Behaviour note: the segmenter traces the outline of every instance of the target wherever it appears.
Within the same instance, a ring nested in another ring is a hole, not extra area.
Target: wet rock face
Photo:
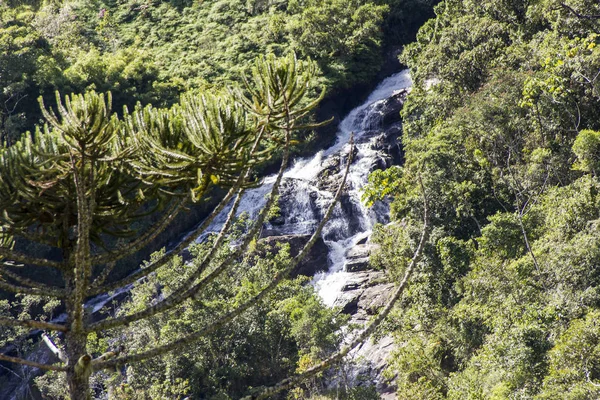
[[[378,247],[364,239],[346,252],[346,272],[351,272],[350,276],[343,288],[334,305],[340,307],[342,312],[351,316],[349,324],[355,324],[363,326],[386,305],[394,289],[394,285],[388,281],[385,272],[372,270],[368,263],[370,253]],[[346,370],[344,380],[355,386],[374,384],[381,397],[391,399],[395,398],[395,389],[393,379],[387,379],[382,375],[388,365],[387,360],[395,347],[393,338],[388,335],[376,341],[370,339],[351,352],[348,358],[350,365]],[[336,385],[335,378],[330,384]]]
[[[337,154],[325,160],[321,166],[322,167],[321,171],[317,174],[317,187],[319,190],[323,190],[332,192],[335,191],[339,184],[340,177],[338,175],[341,171],[342,166],[340,157]]]
[[[352,273],[343,288],[334,305],[340,308],[342,312],[351,316],[349,324],[363,326],[386,305],[393,291],[394,285],[388,282],[385,272],[372,270],[368,263],[369,256],[378,246],[364,239],[346,252],[346,271]],[[392,336],[386,336],[376,341],[368,340],[352,352],[349,357],[350,367],[345,371],[346,375],[344,380],[354,385],[375,385],[382,398],[394,398],[395,388],[392,380],[384,378],[383,373],[387,366],[387,359],[395,347]],[[328,269],[328,261],[329,249],[323,240],[319,239],[315,244],[308,255],[293,273],[293,276],[301,275],[312,276],[316,273]],[[310,238],[310,235],[281,235],[263,237],[259,243],[262,252],[276,251],[278,244],[289,244],[291,256],[297,255]],[[334,379],[330,383],[335,386],[338,379]],[[271,233],[267,231],[262,235]]]
[[[318,272],[327,270],[329,266],[328,261],[329,250],[322,238],[318,238],[308,254],[292,272],[290,277],[297,277],[298,275],[313,276]],[[279,236],[273,236],[265,237],[259,241],[259,245],[263,248],[258,251],[263,254],[270,252],[274,252],[278,251],[278,245],[287,244],[290,246],[290,256],[294,257],[299,254],[302,249],[310,239],[311,235],[283,235]]]
[[[407,89],[401,89],[393,94],[392,96],[385,100],[382,114],[382,121],[383,127],[387,127],[401,120],[399,115],[407,96],[409,92]]]
[[[312,232],[323,216],[328,205],[341,182],[348,155],[347,151],[327,156],[321,161],[313,178],[309,179],[289,177],[283,178],[278,201],[279,216],[269,221],[266,228],[271,235],[306,234]],[[403,154],[400,141],[402,129],[400,114],[408,90],[400,90],[384,101],[377,102],[357,115],[356,120],[361,122],[365,130],[356,138],[353,157],[355,161],[368,153],[369,162],[360,166],[364,174],[380,169],[385,169],[403,161]],[[348,180],[346,184],[346,190],[341,197],[333,218],[344,222],[339,224],[340,228],[325,230],[323,236],[326,241],[337,241],[354,235],[364,230],[361,218],[364,212],[351,191],[358,192],[363,188]],[[355,270],[363,269],[363,265],[356,265]]]
[[[321,207],[318,203],[320,199],[321,195],[316,187],[309,182],[305,180],[290,178],[284,178],[280,189],[278,205],[279,209],[279,215],[269,221],[271,235],[302,234],[310,233],[315,221],[319,221],[322,217],[323,213]]]
[[[400,89],[383,101],[375,103],[371,106],[364,109],[358,115],[359,118],[363,119],[363,130],[368,132],[363,134],[359,142],[363,142],[373,137],[372,135],[376,132],[384,132],[393,125],[401,121],[400,113],[409,91],[408,89]]]
[[[367,270],[370,268],[369,263],[369,256],[372,250],[376,248],[376,246],[372,244],[362,243],[364,244],[358,244],[353,247],[347,251],[346,256],[346,260],[347,260],[345,268],[347,272],[359,272]]]

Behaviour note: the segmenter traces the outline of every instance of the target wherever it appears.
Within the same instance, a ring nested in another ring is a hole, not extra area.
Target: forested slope
[[[131,107],[138,102],[160,106],[172,105],[183,92],[208,88],[221,88],[230,81],[239,81],[243,72],[248,72],[255,57],[260,54],[273,53],[279,56],[294,51],[302,58],[310,57],[318,62],[320,80],[330,92],[372,81],[383,63],[383,47],[409,41],[420,24],[431,15],[431,7],[436,1],[424,0],[323,1],[315,0],[211,0],[206,1],[112,0],[102,1],[15,0],[0,3],[0,85],[1,89],[0,130],[5,138],[12,140],[41,120],[37,98],[43,95],[47,105],[53,102],[55,89],[65,93],[89,90],[112,91],[115,110],[119,111],[124,104]]]
[[[600,36],[600,5],[594,0],[445,0],[436,7],[436,17],[422,25],[415,42],[405,48],[401,60],[410,67],[415,85],[403,109],[405,165],[374,173],[365,195],[368,202],[392,194],[394,224],[379,228],[374,237],[382,246],[372,261],[395,277],[401,276],[421,233],[425,196],[431,229],[424,255],[397,310],[386,324],[399,345],[389,370],[397,373],[399,399],[595,399],[600,397],[600,223]],[[317,62],[317,77],[329,93],[373,80],[383,61],[383,48],[410,40],[415,27],[426,18],[431,1],[407,0],[262,0],[178,1],[136,0],[83,2],[75,1],[13,1],[0,3],[0,133],[9,144],[41,120],[37,96],[52,104],[55,92],[113,91],[114,110],[137,103],[171,106],[183,92],[221,89],[229,82],[239,80],[257,54],[293,52]],[[134,367],[117,377],[99,376],[94,389],[125,398],[157,398],[242,396],[252,386],[270,384],[323,358],[339,344],[338,328],[343,321],[322,305],[302,279],[285,283],[265,303],[234,325],[226,335],[216,334],[180,353]],[[109,331],[94,339],[93,350],[101,354],[124,337],[132,344],[168,340],[175,334],[211,320],[211,312],[229,308],[251,295],[287,260],[286,251],[267,260],[246,260],[232,274],[217,282],[200,307],[190,306],[137,325],[122,337]],[[158,294],[158,282],[133,290],[133,302],[121,311],[134,311]],[[61,399],[61,382],[49,374],[38,383],[45,395]],[[162,275],[175,283],[183,266],[178,260]],[[3,344],[21,332],[3,330]],[[0,310],[8,315],[17,309],[2,301]],[[30,300],[18,313],[43,306]],[[208,250],[201,245],[192,251],[195,257]],[[222,342],[227,351],[213,350]]]
[[[562,1],[448,0],[436,6],[436,16],[421,28],[416,42],[405,49],[401,59],[410,66],[415,85],[403,111],[406,165],[374,174],[366,197],[395,194],[393,212],[398,223],[377,233],[383,247],[376,261],[394,273],[399,273],[417,239],[423,211],[419,179],[423,182],[433,229],[424,258],[395,317],[389,324],[400,346],[391,368],[398,372],[399,396],[404,399],[593,399],[600,397],[599,331],[600,283],[600,215],[598,170],[600,158],[600,52],[598,32],[600,28],[600,7],[596,1],[578,0]]]

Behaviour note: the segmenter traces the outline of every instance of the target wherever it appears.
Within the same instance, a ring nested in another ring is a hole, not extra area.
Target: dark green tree
[[[46,365],[1,354],[0,359],[66,373],[71,399],[90,399],[89,379],[92,372],[155,357],[210,334],[242,314],[274,289],[310,248],[320,233],[323,223],[301,253],[252,298],[217,318],[215,322],[169,343],[126,355],[111,352],[93,359],[87,349],[90,335],[109,328],[116,329],[171,309],[204,291],[244,253],[259,231],[276,196],[288,159],[290,142],[295,131],[317,126],[301,122],[321,99],[307,99],[313,72],[312,63],[301,63],[292,56],[281,59],[270,57],[257,59],[252,75],[243,86],[224,93],[184,97],[179,104],[168,110],[140,106],[120,118],[111,112],[111,96],[93,93],[57,98],[58,112],[42,107],[47,124],[33,135],[27,135],[12,146],[3,148],[0,153],[0,201],[3,245],[0,249],[2,259],[0,288],[13,292],[58,298],[65,307],[68,319],[63,323],[2,317],[0,324],[62,333],[64,349],[54,348],[63,364]],[[131,284],[164,266],[193,241],[232,200],[233,205],[213,247],[171,294],[145,309],[97,322],[90,322],[85,299]],[[191,202],[201,201],[212,185],[229,188],[223,199],[196,231],[175,248],[162,254],[128,277],[114,281],[107,280],[116,261],[145,247]],[[230,229],[244,189],[253,184],[253,168],[282,149],[283,153],[281,168],[264,208],[241,240],[241,244],[224,259],[215,258]],[[20,267],[24,264],[56,270],[62,277],[63,285],[51,285],[22,276]],[[27,255],[12,246],[13,238],[50,247],[59,255],[55,260]],[[134,224],[155,213],[161,213],[158,221],[141,233],[133,229]]]

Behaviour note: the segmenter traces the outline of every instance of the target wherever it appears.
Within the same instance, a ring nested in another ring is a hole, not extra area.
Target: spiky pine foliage
[[[260,122],[261,126],[265,127],[273,132],[286,131],[286,126],[295,129],[313,128],[330,122],[331,120],[305,126],[296,125],[322,100],[325,93],[324,88],[319,96],[311,101],[307,101],[308,92],[311,87],[310,83],[315,71],[315,66],[311,63],[305,66],[297,65],[298,62],[293,54],[278,60],[272,54],[265,57],[258,57],[252,70],[254,81],[250,82],[244,78],[244,93],[238,88],[236,92],[244,105]],[[271,141],[281,142],[283,138],[271,135]]]
[[[111,96],[91,92],[81,95],[57,96],[57,112],[42,107],[47,124],[33,135],[29,134],[13,146],[0,149],[0,223],[5,240],[0,252],[5,261],[0,266],[0,288],[18,293],[51,296],[63,302],[67,313],[66,323],[56,323],[0,318],[0,324],[63,332],[65,346],[62,357],[66,366],[44,365],[0,355],[0,359],[66,372],[71,398],[90,399],[88,383],[91,371],[157,356],[201,337],[206,327],[161,348],[151,348],[109,362],[103,357],[93,360],[86,350],[88,335],[106,328],[122,328],[128,324],[172,309],[208,286],[235,261],[235,256],[215,263],[214,257],[228,232],[243,190],[252,184],[252,168],[283,150],[283,160],[280,172],[266,205],[235,254],[245,251],[261,227],[276,196],[287,161],[292,134],[297,130],[318,125],[304,124],[303,120],[320,99],[308,99],[314,68],[311,63],[298,62],[293,55],[282,59],[270,57],[258,59],[252,77],[244,81],[244,87],[220,93],[183,97],[180,103],[168,110],[139,106],[131,112],[125,110],[121,119],[111,111]],[[217,214],[237,195],[231,212],[211,252],[171,295],[136,313],[93,323],[89,323],[84,306],[86,297],[126,286],[166,265],[197,236],[192,235],[174,249],[153,260],[142,269],[119,281],[105,282],[116,261],[145,247],[170,224],[188,201],[199,201],[209,188],[215,185],[231,189],[195,234],[200,234]],[[63,275],[64,287],[48,286],[34,280],[18,279],[12,261],[57,269]],[[11,249],[11,235],[58,249],[63,259],[52,260],[25,255]],[[132,231],[133,222],[162,209],[162,217],[143,233]],[[261,299],[262,294],[217,322],[211,329],[221,326]],[[104,248],[106,237],[132,235],[136,235],[113,249]],[[265,293],[274,289],[281,280],[280,275],[264,289]]]
[[[193,199],[198,199],[212,183],[226,186],[234,184],[242,169],[255,162],[250,151],[257,134],[246,112],[238,102],[230,96],[206,94],[196,97],[184,96],[179,105],[169,110],[156,109],[150,106],[138,108],[132,113],[125,116],[126,130],[132,141],[139,150],[130,163],[147,184],[156,185],[167,191],[179,191],[186,189],[191,192]]]
[[[42,102],[42,109],[48,123],[33,135],[29,134],[9,148],[4,148],[0,156],[0,206],[2,210],[2,222],[8,232],[30,238],[34,233],[48,245],[62,249],[65,256],[74,248],[75,232],[78,221],[77,191],[81,190],[84,198],[88,199],[91,222],[90,233],[92,241],[99,243],[103,234],[120,235],[128,233],[128,225],[135,220],[147,194],[149,198],[160,200],[156,188],[146,185],[130,172],[127,163],[135,149],[125,144],[121,123],[116,116],[111,114],[111,97],[91,92],[84,95],[66,96],[63,102],[57,92],[58,113],[46,109]]]

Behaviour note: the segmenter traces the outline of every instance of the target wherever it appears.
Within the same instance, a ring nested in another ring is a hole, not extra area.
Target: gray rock
[[[363,258],[357,258],[347,261],[345,268],[346,272],[357,272],[364,271],[369,269],[369,259],[370,258],[367,257]]]
[[[363,289],[369,286],[369,283],[372,281],[374,272],[362,272],[358,273],[353,273],[351,278],[348,279],[346,285],[342,288],[342,292],[345,291],[360,289]],[[351,288],[354,287],[354,289]]]
[[[336,379],[352,386],[374,385],[382,398],[391,400],[396,398],[394,385],[395,377],[389,379],[384,377],[383,374],[388,365],[387,361],[395,346],[392,336],[386,336],[375,341],[371,338],[352,351],[348,357],[348,363],[340,376],[331,382],[335,385]],[[393,284],[386,282],[384,272],[378,271],[364,271],[352,273],[340,296],[336,301],[336,305],[342,307],[342,311],[352,316],[348,324],[363,327],[372,320],[372,316],[378,312],[387,302],[394,288]],[[347,253],[351,256],[363,256],[369,252],[373,246],[364,244],[355,247]],[[350,333],[347,339],[349,342],[355,333]]]
[[[340,307],[342,313],[350,315],[355,315],[358,311],[358,305],[362,292],[361,290],[354,290],[352,291],[344,292],[337,298],[334,304],[334,307]]]
[[[383,113],[382,120],[382,125],[385,127],[397,122],[401,120],[400,115],[404,102],[408,93],[408,89],[402,89],[393,94],[392,97],[388,98],[384,103]]]
[[[379,247],[374,244],[361,243],[356,245],[348,250],[346,253],[346,258],[351,259],[364,258],[369,256],[372,251]]]
[[[359,245],[366,244],[370,238],[369,236],[365,236],[365,237],[359,240],[356,245]]]
[[[371,384],[375,384],[377,391],[382,394],[381,398],[392,399],[396,399],[394,383],[395,377],[389,379],[383,378],[383,373],[387,367],[387,359],[393,351],[395,344],[392,336],[386,336],[376,341],[368,340],[352,352],[350,356],[354,365],[351,378],[354,382],[360,383],[363,382]],[[385,392],[386,397],[382,396]]]
[[[348,283],[342,287],[341,292],[344,292],[356,290],[360,288],[361,286],[361,284],[357,282],[352,282]]]
[[[347,262],[345,268],[347,272],[357,272],[364,271],[370,269],[369,262],[369,256],[372,251],[378,247],[373,244],[364,243],[362,244],[358,244],[353,247],[347,251],[346,256]]]
[[[318,272],[325,271],[329,268],[328,259],[329,249],[322,238],[318,238],[308,254],[294,270],[291,274],[292,278],[300,275],[313,276]],[[299,253],[312,235],[282,235],[280,236],[274,236],[266,237],[260,240],[258,254],[263,255],[267,252],[277,251],[277,244],[290,244],[290,254],[293,258]]]
[[[382,284],[371,286],[365,289],[360,298],[358,304],[358,308],[365,311],[367,314],[372,315],[377,314],[380,308],[386,305],[394,288],[394,284]]]

